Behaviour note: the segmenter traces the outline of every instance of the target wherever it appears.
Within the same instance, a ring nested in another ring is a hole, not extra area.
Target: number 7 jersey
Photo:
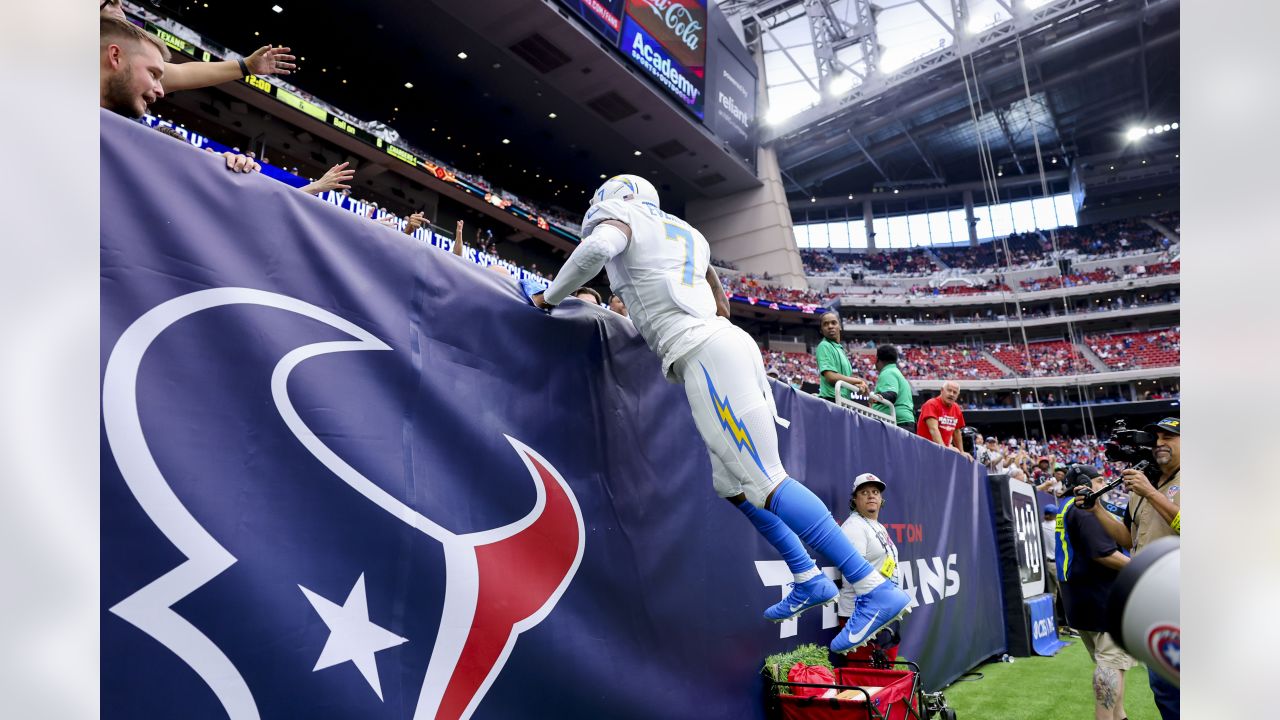
[[[662,358],[664,374],[675,383],[670,367],[683,355],[695,348],[720,329],[731,326],[727,319],[717,316],[714,295],[705,276],[711,260],[709,245],[701,233],[682,219],[646,202],[608,199],[591,207],[583,220],[583,237],[587,236],[605,219],[619,220],[631,229],[631,238],[625,249],[605,264],[612,291],[621,296],[635,325],[652,350]]]

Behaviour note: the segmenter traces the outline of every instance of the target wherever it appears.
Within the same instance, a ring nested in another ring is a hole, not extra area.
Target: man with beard
[[[1152,455],[1161,473],[1154,484],[1140,471],[1130,468],[1123,471],[1122,475],[1129,497],[1123,520],[1118,520],[1099,502],[1091,509],[1108,534],[1123,547],[1130,547],[1134,557],[1156,539],[1180,534],[1180,419],[1170,417],[1143,428],[1157,436]],[[1180,718],[1180,689],[1153,671],[1149,670],[1150,685],[1163,720]]]
[[[100,107],[132,119],[141,117],[149,106],[164,96],[164,89],[161,83],[169,53],[163,42],[126,21],[103,15],[100,19]]]

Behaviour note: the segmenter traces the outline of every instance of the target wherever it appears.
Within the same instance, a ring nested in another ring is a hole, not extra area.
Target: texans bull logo
[[[387,515],[439,543],[443,549],[445,580],[442,618],[413,712],[414,720],[470,718],[505,664],[519,635],[546,619],[575,575],[584,553],[584,523],[575,494],[555,468],[536,452],[513,437],[504,436],[520,458],[537,488],[535,505],[523,518],[499,528],[462,534],[450,532],[372,482],[331,449],[304,422],[288,396],[289,373],[306,360],[330,353],[390,350],[388,345],[358,326],[321,308],[283,295],[244,288],[216,288],[181,296],[155,307],[133,322],[117,340],[104,371],[102,406],[105,433],[122,478],[147,517],[187,559],[109,609],[156,640],[189,666],[210,688],[230,719],[243,720],[260,718],[259,706],[246,678],[218,644],[171,607],[205,585],[239,561],[186,508],[159,469],[143,431],[138,402],[139,370],[147,350],[167,328],[198,312],[230,305],[254,305],[276,308],[314,319],[346,334],[352,339],[316,343],[293,349],[278,362],[271,375],[271,392],[276,410],[298,442],[340,480]],[[407,641],[369,619],[363,574],[342,606],[301,585],[296,586],[332,631],[314,670],[351,660],[381,699],[374,653]]]

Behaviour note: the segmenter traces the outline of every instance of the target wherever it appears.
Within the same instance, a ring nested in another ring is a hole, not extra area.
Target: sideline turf
[[[1093,665],[1078,638],[1063,638],[1071,643],[1053,657],[1016,658],[1014,663],[993,662],[977,668],[985,677],[979,680],[964,679],[943,690],[949,705],[956,710],[958,720],[1044,720],[1048,718],[1063,720],[1090,720],[1094,717],[1092,685]],[[1145,665],[1126,671],[1124,706],[1129,720],[1160,720],[1150,690]]]

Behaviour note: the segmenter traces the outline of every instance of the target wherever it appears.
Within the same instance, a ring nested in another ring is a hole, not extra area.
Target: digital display
[[[561,4],[572,10],[585,21],[588,26],[607,40],[612,45],[616,45],[621,28],[621,18],[625,0],[560,0]]]
[[[383,151],[388,155],[416,167],[421,167],[438,179],[483,199],[492,193],[460,178],[452,171],[427,159],[418,157],[410,151],[385,142],[381,138],[334,114],[295,93],[279,87],[260,77],[252,75],[241,79],[243,83],[279,101]],[[221,59],[148,21],[133,19],[134,23],[160,38],[172,48],[189,56],[205,61]],[[578,235],[566,229],[553,225],[539,215],[527,212],[508,202],[504,205],[491,203],[538,227],[576,243],[581,241]],[[623,0],[593,3],[605,7],[613,5],[621,6]],[[293,182],[280,177],[290,184],[306,184]],[[266,168],[263,174],[271,174]]]
[[[627,0],[619,46],[623,54],[684,104],[687,109],[700,119],[704,118],[705,90],[707,6],[705,0]]]

